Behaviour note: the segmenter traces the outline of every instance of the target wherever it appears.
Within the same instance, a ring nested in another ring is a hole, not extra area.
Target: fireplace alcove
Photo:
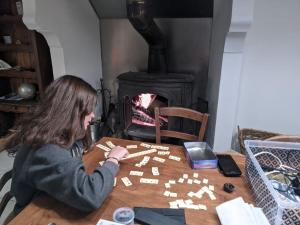
[[[205,0],[203,1],[194,1],[198,4],[208,4],[212,5],[209,16],[205,7],[192,5],[192,9],[198,14],[192,19],[163,19],[171,17],[160,16],[157,20],[163,31],[168,37],[169,43],[173,43],[170,47],[171,51],[181,54],[173,54],[168,62],[173,72],[187,72],[195,75],[196,90],[200,89],[197,80],[200,75],[199,71],[208,71],[208,63],[203,56],[209,55],[209,78],[208,82],[201,80],[202,85],[207,83],[208,88],[203,87],[199,97],[209,102],[209,110],[210,118],[207,131],[206,140],[218,151],[231,148],[232,136],[236,131],[236,115],[238,103],[241,71],[243,61],[245,39],[253,23],[254,1],[237,1]],[[45,11],[44,3],[37,4],[36,1],[23,1],[24,7],[24,23],[31,29],[35,29],[45,36],[49,45],[53,61],[54,76],[58,77],[65,73],[73,73],[83,76],[84,79],[88,78],[92,85],[95,80],[99,80],[102,75],[105,85],[117,98],[116,77],[123,72],[133,70],[145,70],[145,46],[144,42],[128,22],[126,11],[126,4],[119,4],[126,1],[90,0],[84,3],[84,6],[90,2],[98,17],[87,15],[88,9],[81,16],[81,20],[90,22],[89,31],[84,27],[76,26],[76,32],[89,33],[88,37],[98,36],[99,31],[95,30],[91,34],[90,29],[100,26],[101,33],[101,58],[99,40],[95,37],[93,42],[82,42],[80,35],[74,36],[72,32],[63,32],[63,37],[73,35],[74,42],[60,42],[60,32],[52,33],[58,25],[54,19],[50,24],[47,18],[47,13],[36,13]],[[185,12],[184,8],[188,7],[192,1],[158,1],[161,15],[162,9],[172,10],[176,3],[180,3],[180,12]],[[76,51],[82,53],[84,48],[87,54],[98,61],[83,60],[79,65],[77,58],[69,58],[67,67],[65,59]],[[76,7],[68,10],[68,17],[64,16],[64,11],[60,11],[57,18],[63,18],[74,17],[73,22],[78,21],[78,13],[71,11],[81,7]],[[170,2],[173,7],[160,7],[163,2]],[[79,49],[75,42],[77,41],[84,43]],[[102,61],[102,74],[100,70],[98,60]],[[84,66],[89,69],[81,73]],[[117,104],[117,99],[113,98],[112,102]],[[48,4],[55,8],[57,4]],[[185,48],[179,48],[183,42]],[[176,67],[174,62],[181,62]],[[189,37],[187,43],[185,37]],[[116,61],[113,55],[118,57]],[[212,16],[214,22],[211,24]],[[83,4],[75,3],[79,6]],[[183,58],[188,60],[179,60]],[[190,51],[191,47],[194,51]]]
[[[172,74],[154,73],[132,72],[127,72],[118,76],[119,85],[118,92],[118,100],[120,112],[119,116],[121,128],[123,131],[124,135],[132,139],[148,141],[155,141],[155,127],[145,126],[134,124],[132,122],[132,117],[131,100],[136,96],[142,93],[149,93],[164,97],[167,101],[167,106],[178,106],[191,108],[192,104],[192,96],[194,76],[189,74]],[[187,121],[185,120],[174,120],[170,119],[168,123],[168,129],[177,130],[194,133],[195,126]]]

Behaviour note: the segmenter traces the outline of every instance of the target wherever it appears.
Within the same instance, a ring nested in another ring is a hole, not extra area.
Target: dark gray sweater
[[[78,209],[84,211],[90,211],[99,208],[113,188],[114,178],[119,168],[117,165],[112,162],[107,161],[101,167],[97,167],[94,172],[89,176],[86,172],[81,157],[83,152],[78,150],[78,148],[68,150],[52,144],[47,144],[36,150],[34,150],[27,146],[20,147],[17,153],[14,163],[11,190],[16,199],[15,213],[19,213],[25,206],[29,204],[34,197],[42,193],[46,193],[58,200]]]

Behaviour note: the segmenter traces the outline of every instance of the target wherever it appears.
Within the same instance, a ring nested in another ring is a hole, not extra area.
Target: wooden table
[[[225,177],[219,173],[218,169],[210,169],[192,170],[186,161],[182,147],[170,145],[171,155],[182,157],[180,162],[171,160],[166,156],[158,156],[162,158],[166,158],[166,162],[162,163],[152,160],[152,157],[157,155],[157,153],[150,154],[151,158],[148,164],[140,168],[134,165],[142,160],[142,156],[126,160],[121,163],[121,167],[117,177],[118,178],[117,185],[101,207],[92,213],[83,213],[60,202],[48,196],[44,196],[36,199],[30,204],[15,218],[8,224],[13,225],[29,224],[34,225],[38,224],[43,225],[53,222],[59,225],[95,225],[100,218],[112,220],[112,215],[114,210],[120,207],[140,207],[169,208],[169,202],[178,199],[191,199],[186,194],[191,191],[196,192],[205,184],[186,184],[186,180],[184,184],[177,183],[171,186],[170,191],[179,193],[177,198],[167,197],[162,194],[166,191],[165,184],[171,179],[178,180],[185,172],[191,179],[195,171],[199,174],[199,179],[208,178],[208,184],[214,185],[216,200],[213,201],[205,194],[202,199],[192,198],[195,204],[205,204],[207,207],[207,211],[203,210],[185,209],[186,223],[189,225],[210,224],[208,225],[220,224],[215,207],[221,203],[235,198],[241,196],[249,203],[253,202],[252,196],[244,177],[234,178]],[[92,151],[85,155],[84,162],[89,173],[97,166],[99,161],[103,160],[104,155],[104,151],[94,146]],[[129,149],[130,153],[146,149],[138,145],[142,142],[110,138],[104,137],[98,143],[105,144],[106,141],[110,140],[116,145],[124,146],[132,144],[137,144],[139,149]],[[144,171],[143,178],[159,178],[159,184],[141,184],[138,176],[130,176],[128,172],[132,170],[139,170]],[[244,156],[237,154],[232,155],[243,172],[245,161]],[[236,190],[230,194],[223,191],[223,186],[227,181],[235,185]],[[120,178],[128,176],[133,185],[128,187],[124,185]],[[151,169],[152,165],[158,167],[160,176],[152,176]]]

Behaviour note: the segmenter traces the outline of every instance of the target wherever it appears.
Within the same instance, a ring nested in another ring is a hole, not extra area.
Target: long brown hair
[[[40,103],[32,112],[25,114],[15,126],[16,134],[11,143],[15,145],[21,143],[30,145],[34,147],[38,147],[45,144],[56,144],[65,148],[70,148],[75,141],[86,137],[88,132],[84,129],[84,120],[85,116],[94,111],[96,103],[96,90],[89,84],[80,78],[70,75],[65,75],[55,80],[48,86]]]

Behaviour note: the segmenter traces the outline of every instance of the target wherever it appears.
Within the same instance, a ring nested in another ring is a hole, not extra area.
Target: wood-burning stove
[[[152,141],[155,140],[155,129],[153,126],[145,124],[137,124],[133,122],[133,117],[132,102],[136,96],[145,93],[149,93],[161,97],[166,100],[165,102],[166,106],[178,106],[191,108],[192,102],[192,95],[194,76],[187,74],[165,74],[153,73],[129,72],[118,76],[119,85],[118,94],[118,100],[120,112],[120,121],[121,127],[124,131],[124,134],[134,139],[139,139]],[[170,129],[187,131],[192,130],[193,134],[193,127],[191,124],[180,121],[169,120],[167,125]]]

